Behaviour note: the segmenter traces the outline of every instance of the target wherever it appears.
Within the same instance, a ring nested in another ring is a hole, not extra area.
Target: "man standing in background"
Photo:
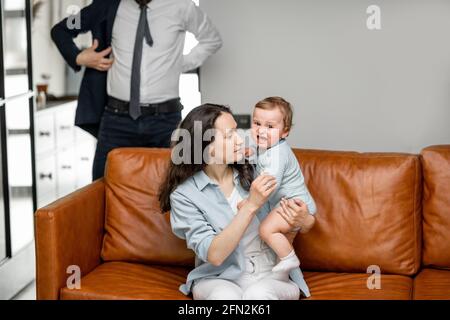
[[[221,47],[222,41],[220,35],[204,12],[190,0],[94,0],[92,4],[82,9],[79,14],[80,28],[71,28],[65,19],[53,27],[51,32],[52,38],[65,60],[75,71],[79,71],[82,65],[86,67],[79,94],[75,124],[98,138],[93,167],[93,180],[103,177],[107,155],[112,149],[122,147],[169,147],[171,135],[181,119],[182,106],[179,97],[179,80],[181,73],[198,68],[211,55]],[[75,44],[73,40],[79,34],[91,31],[94,39],[92,46],[82,51]],[[199,43],[188,55],[183,55],[185,36],[187,31],[193,33]]]

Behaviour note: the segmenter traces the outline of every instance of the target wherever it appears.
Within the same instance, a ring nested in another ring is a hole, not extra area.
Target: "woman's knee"
[[[242,292],[240,289],[232,288],[217,288],[209,294],[205,300],[241,300],[242,298]]]
[[[219,279],[205,279],[193,286],[193,296],[194,300],[242,300],[242,290],[239,286],[232,282],[227,280]]]
[[[298,300],[300,296],[299,293],[300,293],[299,289],[295,283],[291,281],[284,281],[269,279],[264,279],[250,286],[244,291],[242,299],[245,300]]]
[[[257,284],[252,285],[245,290],[242,297],[243,300],[277,300],[279,299],[275,293],[269,288],[267,286],[261,285],[257,283]]]

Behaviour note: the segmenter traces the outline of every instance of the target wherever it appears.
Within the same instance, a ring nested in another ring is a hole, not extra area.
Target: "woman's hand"
[[[313,226],[315,222],[314,216],[310,214],[306,204],[299,199],[291,199],[287,200],[283,198],[280,202],[280,206],[277,211],[293,228],[300,228],[300,233],[307,233]]]
[[[270,175],[259,175],[252,183],[250,189],[249,196],[246,201],[245,204],[251,205],[255,211],[262,207],[269,198],[272,192],[276,189],[277,185],[276,178]]]

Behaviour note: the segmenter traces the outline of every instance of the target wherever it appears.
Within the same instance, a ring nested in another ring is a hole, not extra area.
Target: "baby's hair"
[[[260,108],[266,110],[272,110],[275,108],[279,108],[283,115],[283,118],[285,130],[289,131],[291,129],[292,125],[293,114],[292,105],[282,97],[275,96],[269,97],[262,100],[258,102],[255,106],[255,108]]]

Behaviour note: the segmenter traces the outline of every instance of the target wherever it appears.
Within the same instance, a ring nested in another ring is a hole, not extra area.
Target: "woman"
[[[270,271],[277,262],[275,253],[260,238],[258,232],[259,224],[269,212],[268,208],[265,204],[271,194],[277,188],[275,177],[267,175],[260,175],[255,180],[253,166],[243,160],[243,141],[236,131],[236,123],[229,108],[220,105],[206,104],[192,110],[180,125],[178,131],[178,136],[173,143],[172,158],[166,180],[161,189],[160,201],[163,212],[171,210],[171,224],[173,232],[179,237],[186,240],[188,247],[196,253],[195,268],[188,275],[186,284],[180,286],[180,291],[187,295],[192,291],[194,299],[299,299],[300,290],[309,297],[309,290],[298,267],[289,273],[275,273]],[[314,217],[308,213],[307,207],[291,200],[283,202],[279,212],[293,227],[300,228],[303,233],[308,231],[314,224]],[[292,234],[288,236],[291,243],[295,234]]]

